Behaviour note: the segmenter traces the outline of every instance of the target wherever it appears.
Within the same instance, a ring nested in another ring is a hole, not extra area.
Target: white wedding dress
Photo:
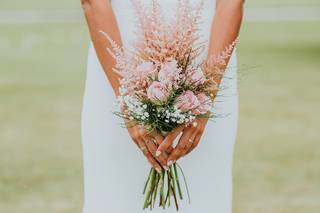
[[[122,120],[113,114],[115,99],[113,92],[99,63],[92,44],[90,44],[88,60],[87,76],[82,117],[82,131],[84,166],[84,183],[85,201],[83,213],[142,213],[149,210],[142,211],[143,199],[142,190],[150,168],[149,164],[141,152],[131,140],[125,128],[121,127]],[[233,150],[237,131],[238,105],[236,71],[236,58],[234,53],[230,61],[229,66],[221,85],[222,89],[216,101],[214,109],[220,116],[213,121],[209,121],[199,146],[190,154],[179,161],[186,175],[191,195],[191,205],[185,200],[180,203],[180,213],[230,213],[232,209],[232,172]],[[135,27],[133,7],[130,0],[113,0],[112,4],[118,23],[124,47],[128,49],[135,36],[134,31]],[[201,33],[205,39],[209,39],[211,24],[215,9],[215,0],[205,0],[202,23],[200,27]],[[158,0],[166,17],[174,16],[177,0]],[[173,204],[169,209],[156,208],[151,211],[155,213],[164,212],[171,213],[176,212]],[[143,3],[149,4],[152,0],[142,0]],[[201,0],[189,0],[195,4]],[[205,57],[204,55],[199,60]]]

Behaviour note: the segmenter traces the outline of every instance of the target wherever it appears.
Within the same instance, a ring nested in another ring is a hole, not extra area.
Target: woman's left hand
[[[171,152],[167,160],[167,165],[169,166],[171,165],[179,159],[184,156],[190,153],[199,143],[202,135],[205,129],[206,123],[207,125],[208,118],[198,118],[193,121],[193,122],[186,126],[181,126],[172,131],[165,139],[160,145],[157,150],[156,155],[159,155],[164,152],[168,150],[166,149],[173,146],[172,145],[177,136],[182,132],[182,134],[177,145],[175,147]]]

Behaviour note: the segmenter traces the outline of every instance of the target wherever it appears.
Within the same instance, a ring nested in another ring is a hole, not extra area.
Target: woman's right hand
[[[170,153],[166,152],[158,156],[156,156],[156,152],[158,148],[159,145],[163,142],[164,138],[160,134],[156,132],[148,133],[148,131],[142,126],[137,124],[132,121],[126,121],[126,126],[129,133],[134,142],[139,148],[143,153],[151,165],[160,173],[162,170],[162,168],[167,169],[167,160]],[[168,148],[169,152],[173,149]]]

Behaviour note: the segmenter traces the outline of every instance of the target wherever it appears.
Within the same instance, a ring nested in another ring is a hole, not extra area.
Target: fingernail
[[[156,168],[156,171],[159,173],[161,173],[161,169],[160,168]]]
[[[167,165],[166,167],[165,165],[164,168],[167,172],[168,168]]]
[[[161,155],[161,151],[157,150],[156,153],[156,157],[160,156]]]
[[[172,165],[173,161],[171,160],[170,160],[167,165],[168,165],[168,167]]]

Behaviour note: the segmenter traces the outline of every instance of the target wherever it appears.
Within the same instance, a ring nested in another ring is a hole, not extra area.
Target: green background
[[[88,35],[84,19],[62,22],[13,22],[0,20],[0,104],[0,212],[17,213],[68,213],[81,212],[83,199],[81,146],[80,135],[80,117],[85,78],[85,74],[88,40]],[[234,170],[234,213],[318,213],[320,209],[320,148],[319,117],[320,101],[319,91],[320,79],[320,20],[308,21],[266,21],[244,22],[238,47],[239,65],[240,118],[239,135],[235,149]],[[51,11],[64,10],[81,13],[80,1],[46,1],[34,0],[18,2],[9,0],[0,0],[0,14],[11,17],[10,12]],[[268,1],[247,1],[247,9],[261,8],[314,7],[320,6],[320,2],[316,0],[300,1],[296,0]]]

